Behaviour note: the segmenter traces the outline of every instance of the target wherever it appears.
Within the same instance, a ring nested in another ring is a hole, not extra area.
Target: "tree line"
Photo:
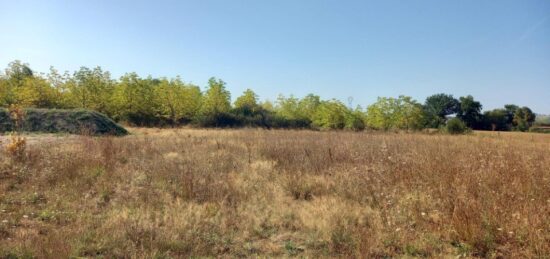
[[[141,77],[135,73],[127,73],[117,80],[112,78],[109,72],[100,67],[92,68],[82,67],[73,73],[66,72],[62,74],[53,68],[46,74],[38,74],[26,64],[16,60],[9,64],[4,73],[0,75],[0,108],[15,105],[22,107],[67,109],[80,108],[94,110],[105,114],[116,121],[138,126],[170,126],[190,124],[206,127],[238,127],[243,126],[273,128],[298,128],[362,130],[366,128],[385,130],[399,129],[406,130],[417,130],[425,128],[443,128],[447,126],[450,119],[454,120],[453,125],[459,124],[472,129],[507,131],[511,130],[526,131],[533,125],[536,116],[530,108],[510,104],[498,109],[482,112],[482,104],[471,96],[455,98],[448,94],[436,94],[428,97],[423,104],[408,96],[390,97],[379,97],[376,102],[363,109],[360,105],[352,109],[337,99],[324,100],[312,93],[300,99],[291,95],[287,97],[280,95],[275,102],[266,101],[260,102],[257,94],[248,88],[231,103],[231,94],[226,88],[226,82],[212,77],[203,92],[199,86],[184,82],[181,78],[165,78]]]

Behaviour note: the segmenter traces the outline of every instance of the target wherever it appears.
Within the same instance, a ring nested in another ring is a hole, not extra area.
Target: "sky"
[[[181,76],[184,81],[204,87],[211,76],[224,79],[234,99],[249,87],[263,99],[275,100],[279,94],[301,96],[311,93],[319,94],[323,99],[337,98],[348,104],[364,106],[374,102],[378,96],[393,97],[408,95],[422,102],[431,94],[448,93],[457,97],[471,94],[484,105],[484,110],[497,108],[509,103],[530,106],[535,112],[550,114],[550,0],[446,0],[386,0],[382,1],[286,0],[107,1],[50,1],[0,0],[0,68],[15,59],[28,63],[37,72],[48,72],[51,65],[61,71],[74,71],[83,66],[91,67],[100,66],[117,78],[127,72],[137,72],[140,76],[167,77]]]

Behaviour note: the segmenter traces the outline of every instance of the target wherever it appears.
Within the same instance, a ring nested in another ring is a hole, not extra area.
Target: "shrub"
[[[24,159],[26,146],[27,143],[25,138],[20,136],[16,134],[12,134],[11,138],[11,142],[6,145],[5,150],[7,154],[15,160],[17,161],[21,161]]]
[[[466,133],[469,129],[462,120],[461,120],[457,118],[453,118],[448,121],[446,125],[445,131],[450,134],[462,134]]]
[[[536,127],[531,127],[529,130],[529,132],[538,133],[550,133],[550,127],[538,127],[534,126]]]

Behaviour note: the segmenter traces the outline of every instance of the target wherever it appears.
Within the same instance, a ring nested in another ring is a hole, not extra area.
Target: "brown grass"
[[[133,135],[121,138],[69,137],[49,138],[42,142],[39,137],[31,137],[22,164],[3,154],[0,158],[0,257],[14,256],[48,258],[84,257],[129,258],[176,258],[193,256],[236,257],[268,256],[273,257],[299,256],[304,257],[523,257],[548,258],[550,248],[550,135],[519,133],[493,133],[477,132],[471,135],[455,136],[421,134],[246,130],[173,130],[133,129]]]

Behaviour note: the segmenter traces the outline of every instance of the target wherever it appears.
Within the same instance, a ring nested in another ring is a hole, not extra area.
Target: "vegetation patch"
[[[100,135],[125,135],[128,133],[124,128],[117,124],[106,116],[98,112],[80,109],[71,110],[55,109],[25,109],[25,114],[24,119],[21,125],[21,131],[28,132],[61,133]],[[0,108],[0,132],[10,132],[15,130],[15,124],[10,117],[8,110]]]

